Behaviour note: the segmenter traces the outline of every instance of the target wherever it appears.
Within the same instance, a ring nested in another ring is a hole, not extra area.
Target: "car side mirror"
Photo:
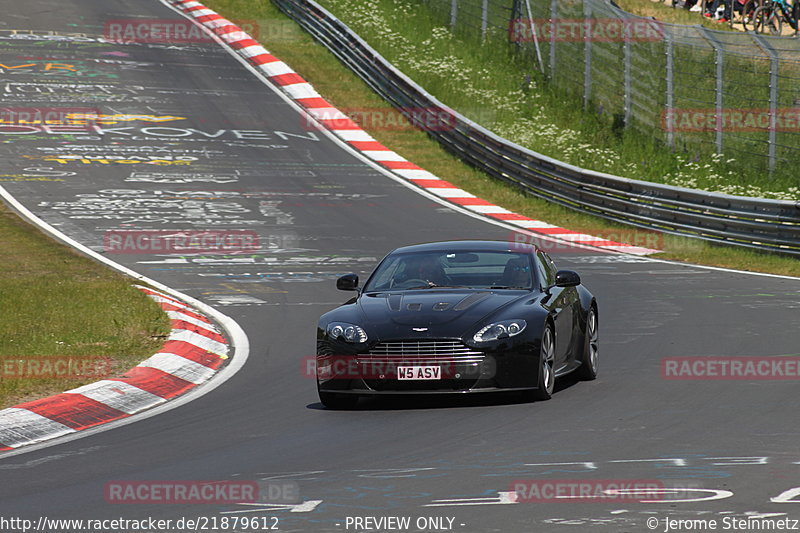
[[[336,287],[340,290],[349,291],[353,291],[358,290],[359,279],[356,274],[347,274],[337,279]]]
[[[560,287],[570,287],[577,286],[581,284],[581,280],[579,274],[576,272],[568,270],[560,270],[556,273],[555,280],[555,286]]]

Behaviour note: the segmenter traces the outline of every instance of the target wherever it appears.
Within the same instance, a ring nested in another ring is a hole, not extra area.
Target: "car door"
[[[569,350],[573,327],[574,313],[575,288],[562,288],[553,286],[549,290],[550,295],[546,304],[554,321],[555,331],[555,362],[554,367],[557,372],[563,367],[568,364]],[[546,287],[552,286],[555,281],[556,267],[551,258],[541,251],[537,253],[537,262]]]

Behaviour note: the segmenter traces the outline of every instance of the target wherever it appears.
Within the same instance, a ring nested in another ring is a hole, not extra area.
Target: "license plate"
[[[441,367],[437,366],[397,366],[397,380],[436,380],[441,379]]]

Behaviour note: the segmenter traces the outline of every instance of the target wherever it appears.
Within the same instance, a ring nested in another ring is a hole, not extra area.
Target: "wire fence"
[[[749,33],[712,30],[702,27],[671,24],[628,14],[607,0],[418,0],[461,37],[482,39],[486,46],[513,46],[531,57],[532,67],[543,70],[555,88],[579,98],[587,110],[611,114],[620,125],[660,140],[669,148],[696,156],[716,152],[734,160],[744,170],[784,176],[798,176],[793,164],[800,159],[800,40],[789,37],[773,37]]]

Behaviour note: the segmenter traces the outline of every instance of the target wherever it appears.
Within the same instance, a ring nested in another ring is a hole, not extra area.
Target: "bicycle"
[[[787,22],[797,35],[798,31],[798,21],[796,17],[800,0],[795,0],[795,5],[789,4],[787,0],[770,0],[762,6],[756,9],[753,16],[754,32],[763,34],[768,32],[774,36],[782,36],[783,22]]]
[[[753,24],[755,11],[764,5],[764,0],[747,0],[742,4],[738,4],[742,6],[741,11],[741,23],[744,31],[754,31],[754,26]]]

